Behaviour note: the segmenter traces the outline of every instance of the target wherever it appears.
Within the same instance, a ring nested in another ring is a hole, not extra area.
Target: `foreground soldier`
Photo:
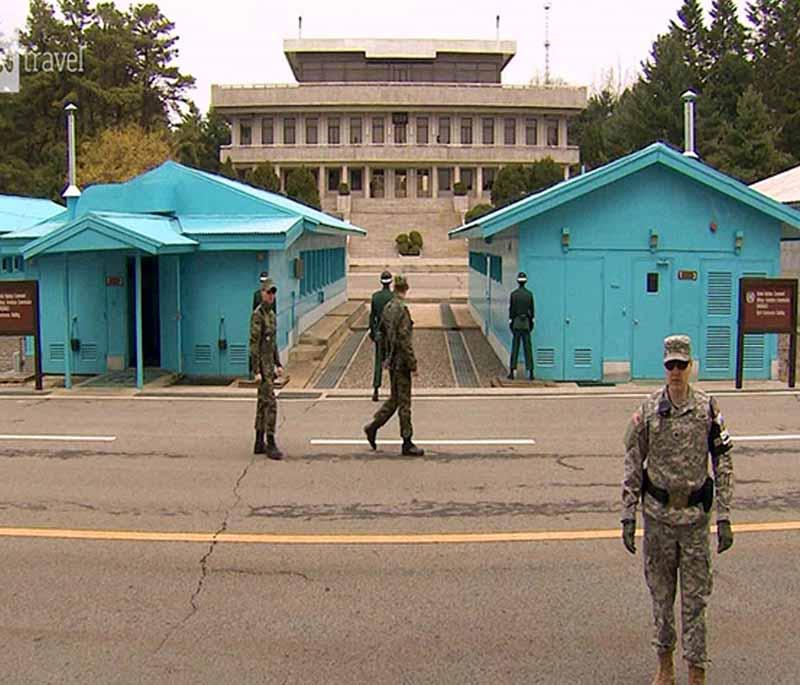
[[[411,419],[412,375],[417,375],[417,363],[413,348],[412,337],[413,323],[405,299],[408,289],[408,284],[404,276],[399,275],[394,278],[394,298],[384,307],[381,327],[383,339],[384,363],[388,365],[390,372],[391,395],[375,414],[372,422],[363,428],[372,450],[377,449],[377,432],[391,417],[397,411],[399,416],[402,441],[402,454],[409,456],[423,456],[425,452],[412,442],[413,429]]]
[[[382,313],[384,308],[392,298],[392,292],[390,288],[392,281],[392,274],[388,271],[384,271],[379,278],[383,288],[374,292],[371,299],[371,306],[369,322],[369,335],[375,346],[374,356],[373,389],[372,401],[378,402],[378,392],[381,385],[383,365],[381,325]]]
[[[688,384],[691,368],[691,344],[688,336],[669,336],[664,342],[665,387],[649,397],[633,415],[625,437],[626,454],[624,467],[622,524],[624,546],[635,555],[636,508],[640,497],[643,503],[645,578],[652,597],[655,628],[654,644],[660,661],[653,685],[675,685],[673,654],[676,641],[674,610],[677,580],[680,574],[683,655],[688,664],[690,685],[705,684],[706,646],[705,607],[712,588],[711,559],[709,540],[710,511],[714,496],[714,482],[708,475],[709,452],[717,490],[718,554],[734,544],[730,521],[730,507],[733,489],[732,444],[715,399]]]
[[[266,454],[269,459],[280,460],[284,457],[275,441],[275,431],[277,415],[277,403],[274,391],[274,377],[282,375],[283,370],[278,353],[276,321],[276,314],[273,307],[277,289],[270,277],[263,280],[260,292],[262,302],[252,313],[250,327],[250,357],[258,388],[258,398],[255,422],[256,433],[254,454]],[[267,440],[266,447],[264,441],[265,433]]]

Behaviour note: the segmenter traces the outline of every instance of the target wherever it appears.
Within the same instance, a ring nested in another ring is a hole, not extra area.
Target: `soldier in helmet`
[[[531,342],[531,333],[535,324],[535,312],[533,295],[525,286],[527,279],[525,272],[520,272],[517,277],[519,287],[511,293],[509,307],[509,323],[513,338],[508,378],[513,380],[517,365],[520,344],[523,349],[526,369],[530,380],[534,378],[534,366]]]
[[[417,375],[417,362],[414,352],[412,339],[413,323],[405,300],[409,287],[406,278],[400,274],[394,277],[394,297],[384,308],[381,322],[384,364],[388,366],[390,373],[391,395],[375,414],[372,422],[363,428],[368,441],[373,450],[377,449],[376,439],[378,430],[392,417],[396,410],[399,414],[402,443],[402,454],[409,456],[424,456],[424,451],[412,442],[413,429],[411,419],[412,376]]]
[[[274,379],[281,376],[283,371],[278,352],[276,315],[273,309],[277,288],[268,276],[262,283],[261,290],[262,303],[254,309],[251,317],[249,346],[251,363],[255,373],[255,379],[258,385],[258,398],[255,422],[256,436],[254,450],[254,454],[266,454],[269,459],[282,460],[283,454],[275,443],[275,434],[277,414],[277,402],[274,390]]]
[[[373,390],[372,400],[377,402],[379,389],[382,381],[383,360],[382,352],[381,320],[384,307],[392,298],[392,292],[390,287],[392,282],[392,274],[388,271],[382,271],[380,278],[382,288],[374,292],[371,299],[371,306],[369,324],[369,335],[375,346],[374,357]]]
[[[709,526],[716,485],[717,553],[725,552],[733,543],[730,516],[733,482],[732,443],[715,399],[689,384],[691,369],[691,342],[688,336],[674,335],[664,340],[665,387],[652,394],[633,415],[625,436],[625,456],[622,504],[623,544],[630,553],[635,554],[636,508],[641,498],[644,527],[645,578],[652,597],[655,631],[653,643],[660,661],[653,685],[675,685],[673,654],[676,642],[674,603],[678,579],[680,575],[683,655],[688,664],[690,685],[704,685],[707,660],[705,610],[712,586]],[[709,460],[714,478],[709,477]]]

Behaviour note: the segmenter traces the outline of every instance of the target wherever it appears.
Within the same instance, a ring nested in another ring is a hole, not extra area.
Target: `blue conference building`
[[[242,376],[248,373],[249,321],[259,274],[265,270],[276,283],[279,344],[282,357],[304,329],[346,300],[347,237],[366,235],[362,229],[285,197],[169,161],[125,183],[92,185],[78,198],[69,198],[67,208],[44,201],[0,198],[0,279],[30,279],[39,281],[42,322],[43,371],[50,374],[96,374],[137,366],[140,385],[144,366],[203,376]]]
[[[739,279],[746,276],[779,277],[781,240],[800,240],[800,213],[772,200],[691,157],[659,143],[492,212],[450,232],[450,239],[469,239],[469,305],[495,350],[507,364],[512,339],[508,323],[508,297],[515,287],[517,271],[526,271],[536,304],[536,325],[533,337],[536,374],[541,379],[585,381],[662,378],[661,349],[663,337],[674,332],[691,335],[699,379],[732,379],[735,375]],[[777,375],[777,336],[749,334],[744,343],[745,378],[766,379]]]

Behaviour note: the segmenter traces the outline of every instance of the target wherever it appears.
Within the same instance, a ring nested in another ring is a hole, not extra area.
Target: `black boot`
[[[374,402],[378,402],[379,400],[379,393],[378,388],[374,388],[372,396],[372,401]]]
[[[507,376],[508,379],[510,380],[514,380],[514,369],[510,370],[508,375]]]
[[[414,444],[410,438],[404,439],[402,447],[402,455],[407,456],[415,456],[419,457],[424,456],[424,450],[418,447]]]
[[[533,381],[534,379],[534,371],[531,369],[529,372],[528,377],[530,381]]]
[[[373,424],[369,424],[364,427],[364,432],[367,438],[369,444],[372,449],[375,450],[377,449],[376,436],[377,438],[377,428],[374,427]]]
[[[254,448],[254,454],[264,454],[266,450],[264,442],[264,431],[256,431],[255,443]]]
[[[283,452],[278,448],[276,444],[274,435],[268,435],[267,438],[266,454],[269,459],[276,460],[282,460],[284,456]]]

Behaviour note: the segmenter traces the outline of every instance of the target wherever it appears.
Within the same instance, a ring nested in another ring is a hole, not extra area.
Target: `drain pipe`
[[[698,158],[695,148],[695,103],[697,99],[697,94],[691,90],[687,90],[681,97],[684,104],[684,129],[685,137],[684,150],[683,154],[688,157],[696,159]]]
[[[68,146],[68,185],[62,196],[66,201],[70,220],[75,218],[78,200],[81,196],[81,192],[76,183],[76,151],[75,128],[75,114],[77,107],[71,103],[64,108],[67,114]]]

